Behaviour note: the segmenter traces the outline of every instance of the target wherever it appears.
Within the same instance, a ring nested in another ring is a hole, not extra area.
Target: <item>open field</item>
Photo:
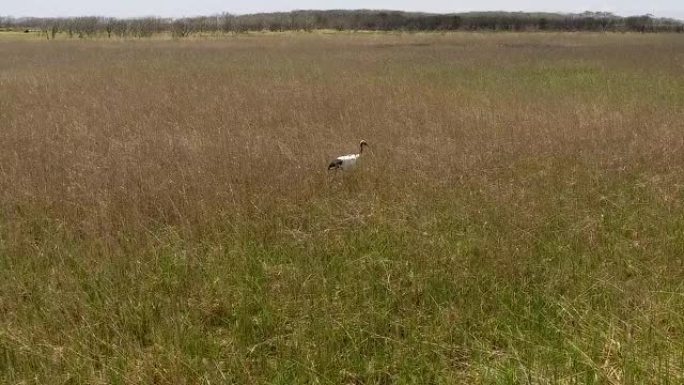
[[[684,39],[675,35],[593,34],[320,34],[254,35],[202,41],[23,41],[0,40],[0,384],[215,384],[219,383],[322,384],[676,384],[684,380]],[[372,146],[356,172],[332,175],[325,168],[332,157],[355,150],[361,138]]]

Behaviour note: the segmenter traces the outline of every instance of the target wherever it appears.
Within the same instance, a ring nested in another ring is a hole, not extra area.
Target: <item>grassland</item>
[[[322,384],[675,384],[684,381],[684,42],[676,35],[591,34],[273,34],[190,41],[0,41],[0,382],[10,384],[215,384],[219,383]],[[325,169],[331,157],[354,150],[360,138],[372,145],[359,170],[331,176]]]

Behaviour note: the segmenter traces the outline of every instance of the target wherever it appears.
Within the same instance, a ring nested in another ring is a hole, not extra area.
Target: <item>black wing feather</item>
[[[341,168],[342,164],[343,163],[341,159],[335,159],[329,164],[328,169],[329,170],[335,169],[337,168]]]

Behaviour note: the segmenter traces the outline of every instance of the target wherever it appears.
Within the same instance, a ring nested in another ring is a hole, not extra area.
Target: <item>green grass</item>
[[[681,39],[673,35],[531,34],[362,35],[278,34],[203,41],[62,41],[31,44],[1,41],[0,67],[0,209],[0,383],[94,383],[543,384],[674,384],[684,380],[684,247],[683,164],[684,72]],[[330,157],[352,149],[361,137],[369,140],[371,150],[356,173],[332,176],[324,169]]]
[[[18,31],[0,31],[0,40],[13,41],[21,41],[38,40],[45,39],[45,35],[40,35],[42,34],[36,32],[26,33]]]

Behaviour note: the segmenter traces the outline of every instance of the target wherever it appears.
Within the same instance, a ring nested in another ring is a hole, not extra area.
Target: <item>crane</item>
[[[351,154],[340,156],[334,159],[328,166],[328,170],[348,170],[354,168],[358,160],[363,153],[364,147],[369,146],[365,140],[361,140],[359,146],[359,153],[355,154]]]

